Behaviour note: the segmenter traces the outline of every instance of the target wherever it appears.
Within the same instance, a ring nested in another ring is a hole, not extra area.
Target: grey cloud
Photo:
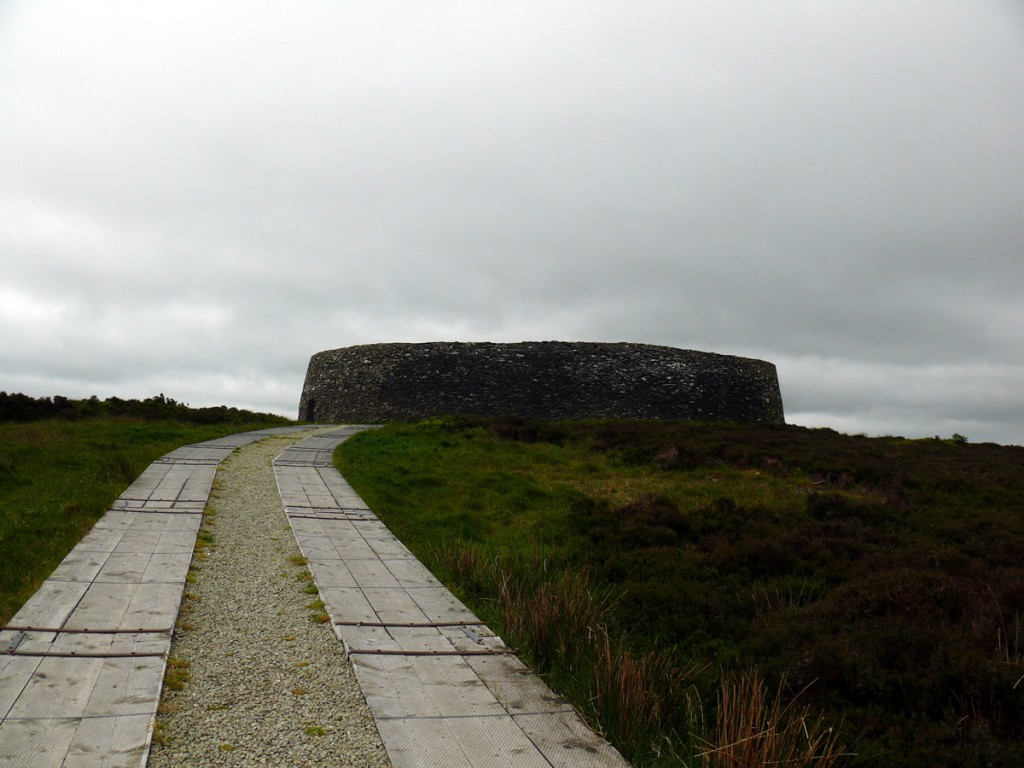
[[[1024,322],[1018,299],[1024,289],[1024,142],[1024,15],[1009,1],[854,4],[525,2],[511,5],[318,2],[182,3],[159,8],[122,1],[79,6],[59,0],[21,1],[0,9],[0,144],[1,388],[91,387],[146,394],[146,386],[200,404],[229,399],[293,414],[306,360],[318,349],[386,340],[564,338],[643,341],[757,356],[777,361],[790,418],[851,429],[932,433],[934,422],[1020,442],[1024,426],[1016,407]]]

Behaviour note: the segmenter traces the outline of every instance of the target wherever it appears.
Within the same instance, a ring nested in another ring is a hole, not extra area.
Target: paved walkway
[[[282,428],[237,435],[177,449],[151,464],[119,498],[0,633],[0,766],[14,768],[136,768],[145,764],[170,643],[197,534],[219,462],[237,448],[272,434],[287,434],[304,428]]]
[[[280,493],[297,541],[309,563],[340,640],[344,643],[395,768],[434,766],[448,768],[493,766],[625,768],[626,762],[517,659],[503,643],[427,571],[377,519],[332,466],[333,448],[360,428],[348,426],[294,443],[273,462]],[[285,428],[244,434],[179,449],[153,463],[121,497],[0,634],[0,766],[44,768],[139,768],[145,765],[167,654],[194,542],[218,463],[236,448],[271,434],[289,434],[306,428]]]

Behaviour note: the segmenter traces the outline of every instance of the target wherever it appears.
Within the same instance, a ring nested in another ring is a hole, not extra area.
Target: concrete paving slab
[[[31,719],[25,720],[6,718],[0,722],[0,767],[5,768],[62,768],[81,721],[73,718]]]
[[[330,587],[356,587],[356,583],[354,578],[343,560],[317,560],[309,559],[309,566],[314,576],[315,583],[323,588]]]
[[[506,766],[517,768],[550,768],[550,763],[508,715],[499,715],[491,717],[467,718],[401,718],[380,720],[377,724],[395,766],[465,766],[472,768],[483,766]]]
[[[2,718],[6,718],[24,690],[28,682],[43,659],[38,657],[22,656],[0,656],[0,725],[2,725]],[[6,638],[2,641],[6,646]],[[0,744],[0,752],[2,752],[2,744]]]
[[[387,561],[387,567],[401,587],[407,590],[411,588],[438,588],[443,586],[439,580],[418,560],[409,553],[410,557],[406,558]]]
[[[134,768],[145,763],[148,756],[148,744],[138,744],[137,733],[141,730],[149,729],[153,714],[83,718],[79,723],[63,766],[95,766],[99,768]]]
[[[49,578],[57,581],[92,582],[109,557],[109,552],[82,550],[83,551],[74,550],[65,557]]]
[[[550,716],[540,714],[515,716],[514,722],[548,759],[552,768],[601,768],[622,759],[611,746],[583,724],[578,717],[568,715]]]
[[[24,605],[12,619],[10,623],[14,625],[23,625],[39,627],[61,627],[74,610],[90,586],[92,582],[62,582],[47,580]]]

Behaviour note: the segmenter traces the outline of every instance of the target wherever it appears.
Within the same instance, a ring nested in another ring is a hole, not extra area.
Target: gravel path
[[[271,438],[239,450],[222,464],[199,543],[194,564],[194,583],[188,584],[168,667],[172,674],[176,659],[186,660],[190,678],[179,692],[165,687],[149,762],[150,768],[190,768],[202,766],[390,766],[389,762],[350,665],[329,624],[314,623],[316,593],[303,578],[309,576],[282,509],[270,461],[297,438]],[[213,545],[203,550],[202,541],[213,535]]]

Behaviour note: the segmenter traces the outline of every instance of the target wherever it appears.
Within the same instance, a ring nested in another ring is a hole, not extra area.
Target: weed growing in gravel
[[[289,556],[289,562],[296,566],[303,566],[308,565],[308,560],[306,557],[299,555]]]
[[[318,726],[307,726],[304,731],[306,735],[313,736],[321,736],[326,735],[327,731],[325,728]]]
[[[189,672],[190,662],[179,657],[170,657],[167,661],[166,669],[164,679],[164,684],[169,690],[179,691],[183,689],[186,682],[192,678]]]
[[[165,718],[174,714],[181,708],[181,702],[169,702],[163,699],[158,706],[158,716],[154,723],[152,738],[152,743],[160,745],[164,745],[169,743],[171,739],[167,731],[167,726]]]
[[[314,584],[307,584],[302,590],[303,593],[310,595],[314,595],[319,593],[318,587]]]
[[[188,597],[193,593],[186,593],[185,598],[181,603],[179,607],[179,611],[176,623],[176,628],[181,631],[190,631],[194,626],[190,619],[194,611],[194,607],[192,603],[197,597]]]
[[[153,744],[159,745],[163,745],[167,744],[169,740],[166,731],[166,726],[164,722],[158,719],[154,723],[152,736],[151,739]]]
[[[330,617],[326,610],[326,605],[322,600],[318,599],[313,601],[306,606],[308,610],[312,611],[310,618],[313,623],[322,624],[326,623],[330,621]]]
[[[207,561],[209,557],[210,550],[216,547],[216,542],[214,534],[210,528],[216,523],[211,517],[212,511],[208,510],[204,516],[202,526],[197,534],[193,550],[194,562],[199,563]]]
[[[179,711],[182,705],[180,701],[175,701],[173,702],[162,699],[158,706],[158,715],[172,715]]]

